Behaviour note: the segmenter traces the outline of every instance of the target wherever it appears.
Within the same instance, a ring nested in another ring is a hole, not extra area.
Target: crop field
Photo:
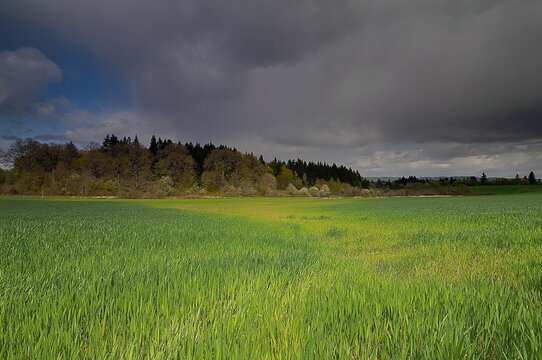
[[[163,359],[396,359],[534,359],[542,355],[542,193],[483,196],[426,198],[342,199],[257,198],[253,199],[133,200],[0,199],[0,359],[150,358]]]
[[[537,192],[542,192],[542,186],[522,185],[486,185],[484,186],[474,186],[470,188],[473,194],[487,195],[510,194],[530,193]]]

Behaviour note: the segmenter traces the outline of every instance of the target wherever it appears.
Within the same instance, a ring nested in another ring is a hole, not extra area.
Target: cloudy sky
[[[82,145],[110,133],[148,139],[152,133],[172,140],[225,143],[239,149],[284,159],[294,157],[340,163],[359,169],[364,176],[417,175],[421,176],[466,175],[513,176],[531,171],[542,173],[542,0],[195,0],[49,0],[19,0],[0,2],[0,148],[6,149],[14,138],[31,136],[46,142],[70,140]]]

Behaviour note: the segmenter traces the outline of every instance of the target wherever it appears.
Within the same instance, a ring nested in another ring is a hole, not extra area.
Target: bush
[[[308,191],[310,196],[316,197],[314,196],[319,196],[320,192],[318,188],[313,186],[314,187],[310,187]]]
[[[156,196],[160,197],[164,197],[171,196],[174,192],[175,190],[173,186],[173,181],[171,177],[167,176],[162,176],[160,179],[155,182],[154,193]]]
[[[224,195],[230,197],[235,197],[243,195],[243,194],[242,190],[234,186],[230,185],[224,189]]]
[[[320,189],[320,196],[326,197],[330,195],[330,190],[328,185],[327,184],[323,184]]]
[[[254,196],[258,193],[254,186],[250,183],[245,181],[240,184],[239,188],[238,188],[242,196]]]
[[[269,196],[270,191],[274,193],[277,187],[277,181],[275,177],[273,175],[269,174],[264,174],[261,178],[258,185],[258,189],[260,193]]]
[[[359,190],[359,194],[358,196],[366,198],[369,198],[377,196],[377,193],[372,189],[361,189]],[[379,191],[378,194],[380,194]]]
[[[116,195],[118,191],[118,184],[112,180],[97,179],[93,181],[92,182],[90,186],[90,187],[92,194],[97,195],[108,195],[106,196]]]
[[[276,178],[277,184],[277,188],[282,190],[285,189],[287,190],[287,186],[291,184],[297,188],[302,186],[302,182],[295,175],[292,170],[288,169],[286,166],[282,166],[281,171],[281,172]]]
[[[294,196],[298,194],[298,190],[297,189],[292,183],[289,183],[286,189],[288,194],[292,196]]]
[[[61,190],[61,192],[66,195],[79,195],[83,178],[79,175],[77,174],[73,174],[69,176],[69,178],[65,181],[65,185]]]

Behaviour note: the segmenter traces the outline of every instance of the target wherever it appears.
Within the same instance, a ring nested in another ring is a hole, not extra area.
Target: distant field
[[[477,186],[471,187],[473,194],[487,194],[491,195],[500,194],[516,194],[538,192],[542,192],[542,186],[538,185],[489,185],[485,186]]]
[[[246,199],[129,201],[115,200],[50,200],[0,199],[0,359],[37,358],[168,358],[288,359],[292,358],[383,359],[397,358],[458,359],[538,358],[542,351],[542,193],[510,195],[434,198],[337,199]]]

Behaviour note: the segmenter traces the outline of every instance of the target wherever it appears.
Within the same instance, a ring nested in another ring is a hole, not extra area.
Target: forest
[[[359,171],[340,165],[294,159],[283,161],[275,159],[268,161],[251,153],[245,153],[224,145],[183,143],[152,136],[148,147],[141,143],[137,136],[120,138],[112,134],[106,136],[101,143],[94,142],[82,149],[71,143],[43,143],[31,138],[16,140],[2,157],[6,169],[0,169],[0,193],[12,195],[71,196],[106,196],[132,198],[163,197],[242,196],[327,196],[331,195],[371,197],[385,195],[404,195],[467,194],[471,192],[470,187],[482,185],[533,185],[538,183],[533,172],[522,178],[517,175],[515,179],[490,179],[484,174],[480,177],[427,179],[413,176],[383,181],[379,179],[370,181],[362,177]]]
[[[43,143],[31,138],[16,140],[5,155],[3,161],[10,170],[0,170],[0,190],[6,194],[88,196],[150,197],[223,195],[238,196],[277,195],[281,191],[293,194],[315,193],[314,189],[318,186],[317,195],[327,195],[332,192],[350,194],[368,184],[357,171],[334,164],[307,162],[299,159],[283,162],[276,159],[267,162],[262,158],[224,145],[183,143],[152,136],[148,147],[144,146],[136,136],[120,138],[112,134],[106,136],[101,143],[92,143],[83,149],[79,149],[71,142],[63,143]]]

